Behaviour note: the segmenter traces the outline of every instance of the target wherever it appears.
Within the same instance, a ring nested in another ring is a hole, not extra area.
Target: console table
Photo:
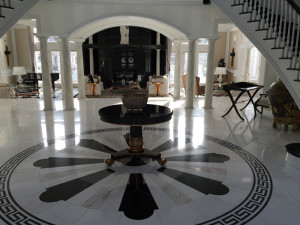
[[[131,89],[138,89],[139,93],[141,92],[141,89],[139,84],[129,84],[125,85],[119,84],[112,84],[110,89],[111,93],[113,89],[128,89],[126,90]]]
[[[165,122],[169,121],[172,117],[173,112],[170,108],[162,106],[149,104],[141,110],[130,110],[126,109],[123,104],[120,105],[115,105],[109,106],[102,108],[98,111],[99,116],[102,121],[114,124],[125,125],[130,126],[130,130],[129,143],[128,149],[123,150],[116,153],[111,154],[111,158],[104,161],[110,167],[114,162],[124,158],[130,158],[134,161],[141,158],[150,158],[157,161],[161,165],[163,165],[168,161],[164,158],[162,158],[160,153],[155,152],[145,149],[144,150],[143,141],[142,126],[145,125],[156,124]]]
[[[17,98],[20,96],[24,98],[34,96],[32,95],[37,95],[37,98],[39,98],[40,92],[39,93],[39,88],[34,87],[30,86],[18,86],[13,88],[14,90],[14,96]],[[13,95],[11,96],[12,98],[13,96]]]
[[[256,111],[257,111],[255,103],[253,102],[253,98],[260,89],[264,87],[265,86],[259,85],[258,85],[246,82],[237,82],[239,83],[234,83],[223,85],[223,89],[228,95],[229,96],[232,103],[232,105],[227,112],[221,117],[224,117],[234,108],[239,117],[243,120],[245,120],[239,113],[237,108],[236,105],[237,104],[240,97],[246,92],[249,97],[249,99],[241,102],[249,101],[246,104],[241,110],[245,109],[251,102],[254,108],[254,119],[256,116]],[[231,93],[232,90],[240,92],[234,101],[232,94]],[[250,91],[254,91],[251,95],[251,92]]]

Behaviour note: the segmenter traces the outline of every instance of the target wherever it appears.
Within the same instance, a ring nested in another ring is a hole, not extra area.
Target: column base
[[[77,109],[73,108],[68,108],[64,109],[64,111],[75,111]]]

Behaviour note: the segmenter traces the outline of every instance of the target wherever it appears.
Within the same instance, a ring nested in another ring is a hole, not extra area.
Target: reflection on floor
[[[1,187],[0,224],[83,224],[162,224],[166,225],[221,224],[298,224],[300,204],[300,170],[289,162],[284,146],[290,143],[299,142],[300,132],[278,131],[272,128],[272,116],[269,110],[253,119],[253,108],[249,105],[242,113],[246,120],[242,122],[233,110],[226,118],[221,117],[231,105],[229,98],[221,96],[213,99],[214,109],[203,109],[204,97],[196,97],[194,110],[184,109],[184,99],[174,101],[170,98],[149,98],[149,103],[164,105],[173,109],[174,115],[172,120],[164,124],[145,126],[143,131],[145,148],[152,151],[160,152],[168,161],[164,168],[154,161],[146,160],[137,167],[125,161],[116,162],[112,167],[105,166],[104,161],[110,154],[127,148],[129,127],[117,126],[101,122],[98,115],[99,108],[112,104],[121,104],[121,98],[75,100],[76,111],[62,111],[61,99],[54,98],[56,110],[52,112],[44,112],[42,99],[8,99],[0,100],[1,107],[0,136],[0,167]]]

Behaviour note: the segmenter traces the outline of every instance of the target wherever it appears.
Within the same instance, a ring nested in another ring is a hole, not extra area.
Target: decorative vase
[[[278,128],[276,129],[280,130],[282,124],[287,126],[288,125],[293,125],[293,130],[296,130],[300,125],[300,112],[295,102],[287,89],[281,80],[278,80],[271,85],[269,90],[268,91],[268,95],[270,103],[273,116],[273,127]]]

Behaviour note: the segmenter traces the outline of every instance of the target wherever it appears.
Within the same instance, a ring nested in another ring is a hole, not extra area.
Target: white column
[[[40,43],[41,64],[42,68],[42,84],[43,88],[44,106],[44,111],[51,111],[54,109],[53,106],[52,91],[51,84],[51,80],[49,66],[48,52],[48,48],[47,44],[48,36],[38,36]]]
[[[176,41],[174,42],[175,48],[175,61],[174,78],[174,97],[175,99],[179,99],[180,97],[180,88],[181,78],[180,73],[181,55],[181,42]]]
[[[59,38],[55,38],[55,39],[59,45],[59,49],[60,65],[60,75],[61,85],[62,95],[63,109],[67,108],[66,107],[65,102],[66,97],[65,99],[65,83],[64,76],[65,78],[64,73],[64,60],[62,52],[62,40]]]
[[[64,61],[64,78],[65,98],[65,106],[64,110],[67,111],[73,111],[74,109],[73,87],[72,77],[71,66],[71,62],[69,46],[69,38],[65,37],[61,37],[62,43],[62,53]]]
[[[214,57],[215,43],[216,39],[211,39],[213,38],[209,39],[208,40],[209,45],[208,50],[207,69],[206,80],[205,93],[205,97],[204,108],[207,109],[211,109],[212,107],[212,102],[213,94],[212,96],[213,88],[213,83],[214,61]]]
[[[195,85],[195,73],[194,69],[195,57],[195,47],[196,39],[189,39],[188,46],[188,57],[187,72],[186,91],[185,108],[188,109],[192,109],[193,107],[193,102],[195,94],[194,95]]]
[[[94,63],[93,52],[93,48],[89,48],[89,52],[90,66],[90,74],[93,75],[94,75]],[[89,44],[93,44],[93,38],[91,35],[89,38]]]
[[[84,100],[85,98],[85,86],[84,75],[83,60],[82,43],[85,41],[82,39],[78,39],[80,40],[74,40],[76,45],[77,55],[77,64],[78,82],[78,99],[80,100]]]

